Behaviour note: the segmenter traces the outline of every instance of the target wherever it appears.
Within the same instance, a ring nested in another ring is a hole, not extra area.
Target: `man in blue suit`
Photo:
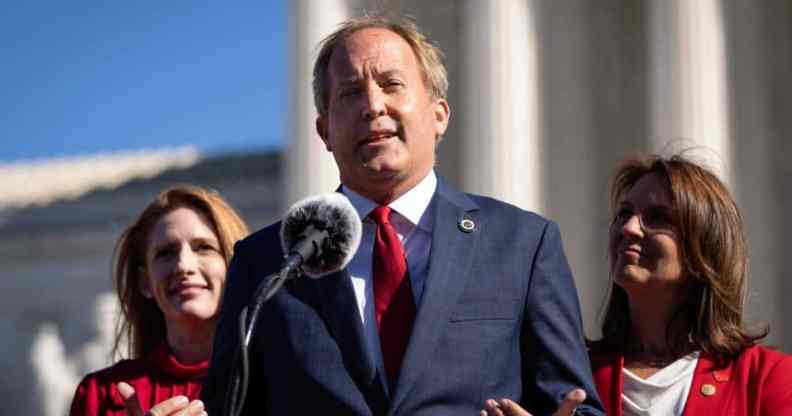
[[[509,397],[536,416],[554,413],[571,390],[582,387],[588,398],[577,409],[577,414],[596,415],[603,414],[595,393],[583,339],[577,295],[556,224],[536,215],[490,198],[460,193],[434,174],[435,148],[449,122],[446,73],[437,51],[413,25],[368,17],[349,21],[324,41],[314,68],[314,92],[318,114],[316,129],[340,168],[341,189],[364,220],[362,243],[346,269],[319,279],[292,279],[262,310],[257,332],[251,343],[249,388],[243,414],[293,415],[476,415],[489,397]],[[277,223],[236,244],[216,335],[211,370],[202,395],[210,414],[221,414],[228,386],[232,358],[238,344],[237,319],[262,279],[278,270],[282,257]]]

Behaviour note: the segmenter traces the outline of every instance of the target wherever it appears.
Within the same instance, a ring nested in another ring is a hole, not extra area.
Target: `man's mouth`
[[[375,131],[366,136],[364,143],[375,143],[388,140],[398,135],[395,131]]]

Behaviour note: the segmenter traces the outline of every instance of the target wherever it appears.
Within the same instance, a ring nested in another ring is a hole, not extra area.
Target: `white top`
[[[681,358],[644,380],[625,368],[623,370],[624,389],[622,395],[623,415],[628,416],[681,416],[683,412],[692,382],[693,376],[699,357],[699,352],[694,352]]]
[[[408,273],[412,287],[416,306],[420,306],[425,281],[428,273],[433,225],[433,206],[429,206],[437,187],[437,178],[433,169],[421,182],[389,205],[392,210],[390,220],[404,248],[407,261]],[[379,355],[379,343],[375,318],[372,269],[373,265],[373,250],[377,224],[367,216],[378,204],[360,195],[346,187],[342,186],[341,191],[350,201],[363,221],[362,236],[358,250],[347,267],[355,293],[361,319],[372,351]]]

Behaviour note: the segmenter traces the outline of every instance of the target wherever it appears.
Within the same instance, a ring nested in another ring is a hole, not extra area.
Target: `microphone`
[[[225,414],[235,416],[240,415],[244,406],[249,379],[249,365],[248,348],[262,307],[282,286],[287,279],[299,272],[315,279],[343,269],[351,260],[358,248],[362,233],[362,224],[357,212],[347,198],[338,192],[306,198],[297,202],[290,208],[282,222],[280,233],[281,245],[285,256],[283,265],[280,272],[269,276],[262,281],[257,288],[250,303],[240,312],[238,327],[241,343],[232,363],[231,393],[226,396]]]
[[[288,211],[282,223],[280,234],[282,247],[285,254],[284,269],[297,270],[310,277],[316,279],[343,269],[351,260],[358,248],[361,239],[362,225],[356,210],[343,194],[335,192],[306,198],[294,204]]]

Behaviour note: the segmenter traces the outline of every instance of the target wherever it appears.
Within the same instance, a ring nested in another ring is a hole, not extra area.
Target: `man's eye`
[[[393,80],[388,80],[384,85],[384,89],[392,91],[397,89],[403,86],[404,85],[401,81],[396,79],[391,79]]]
[[[360,91],[360,88],[346,88],[342,90],[341,89],[340,96],[343,97],[349,97],[357,95]]]

